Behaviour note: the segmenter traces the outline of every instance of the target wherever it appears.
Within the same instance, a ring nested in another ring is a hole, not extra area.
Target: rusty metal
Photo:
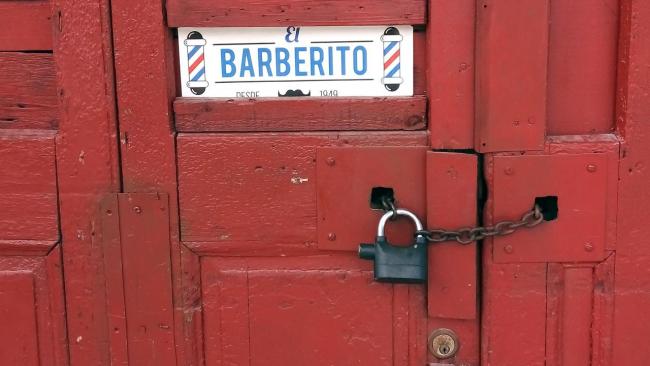
[[[544,220],[541,209],[537,204],[533,209],[525,213],[519,221],[502,221],[492,226],[478,227],[468,227],[455,230],[436,229],[417,231],[416,235],[425,235],[429,241],[434,243],[450,241],[455,241],[464,245],[493,236],[503,236],[511,234],[521,228],[531,228],[541,224]]]
[[[458,351],[460,344],[457,336],[455,332],[446,328],[438,328],[429,336],[428,343],[428,347],[431,354],[438,359],[447,359],[453,357]]]

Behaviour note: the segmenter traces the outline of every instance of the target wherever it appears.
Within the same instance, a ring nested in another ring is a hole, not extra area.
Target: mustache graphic
[[[306,94],[301,90],[299,89],[295,89],[297,90],[288,90],[284,93],[286,94],[281,94],[278,90],[278,96],[281,97],[296,97],[307,96],[311,96],[311,91],[307,91],[309,92]]]

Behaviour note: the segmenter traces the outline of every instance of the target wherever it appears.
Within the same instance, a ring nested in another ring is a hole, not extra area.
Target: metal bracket
[[[504,237],[494,238],[494,261],[501,263],[532,262],[575,262],[580,261],[595,262],[603,260],[606,256],[605,248],[608,177],[608,159],[606,154],[600,153],[588,154],[527,155],[519,156],[495,156],[493,165],[492,198],[492,221],[498,221],[517,214],[522,210],[529,209],[536,197],[557,196],[559,209],[557,219],[545,225],[541,225],[533,230],[526,230]]]
[[[325,147],[317,149],[318,248],[323,249],[356,251],[360,242],[373,242],[377,223],[383,212],[370,210],[370,194],[373,187],[389,187],[393,188],[400,207],[407,208],[421,218],[425,219],[426,205],[425,184],[427,147]],[[387,235],[393,243],[411,243],[413,230],[410,223],[400,221],[388,228]]]

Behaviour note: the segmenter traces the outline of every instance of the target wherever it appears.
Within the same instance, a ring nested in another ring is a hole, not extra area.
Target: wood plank
[[[455,1],[441,0],[429,0],[430,19],[427,25],[427,93],[429,97],[429,126],[432,149],[471,149],[474,145],[474,120],[475,62],[474,58],[475,36],[476,1],[472,0]]]
[[[37,321],[35,312],[36,304],[33,274],[26,271],[0,271],[0,321],[9,329],[13,329],[13,332],[2,332],[0,338],[4,348],[0,353],[0,364],[7,365],[39,366],[39,362]]]
[[[424,24],[426,20],[426,0],[359,0],[355,1],[339,0],[295,0],[290,2],[278,0],[167,0],[166,6],[168,26],[173,27],[190,26],[194,27],[239,26],[339,25],[377,25]]]
[[[545,366],[546,289],[547,265],[543,263],[511,264],[496,264],[490,263],[491,252],[487,249],[484,253],[484,274],[483,287],[485,295],[483,299],[482,338],[482,364],[488,365],[511,366]]]
[[[10,332],[2,332],[0,336],[3,346],[0,350],[0,364],[5,365],[37,366],[44,365],[61,366],[70,364],[67,354],[68,341],[65,330],[65,311],[62,284],[62,265],[59,247],[55,246],[47,256],[0,256],[0,319]]]
[[[592,265],[576,266],[551,263],[548,267],[547,288],[547,332],[546,358],[548,366],[562,365],[571,366],[592,366],[592,353],[601,345],[593,343],[592,334],[592,326],[594,319],[594,270]]]
[[[52,32],[51,7],[49,1],[0,1],[0,51],[46,50],[52,50]]]
[[[216,253],[228,251],[233,255],[250,255],[252,250],[258,255],[271,255],[279,253],[302,253],[306,249],[316,250],[318,215],[316,197],[317,191],[316,184],[317,146],[426,146],[427,133],[423,131],[413,132],[373,132],[270,134],[180,134],[178,138],[178,166],[182,241],[211,242],[192,246],[206,252],[212,250]],[[251,231],[251,225],[255,225],[256,229]]]
[[[408,287],[380,284],[372,280],[371,264],[348,255],[277,258],[224,258],[206,257],[202,259],[202,284],[206,354],[206,365],[213,365],[285,365],[406,365],[405,359],[409,353],[406,343],[411,342],[406,326],[411,314],[408,309]]]
[[[87,365],[110,365],[111,348],[107,318],[106,285],[101,247],[95,232],[99,223],[96,214],[101,199],[108,193],[120,191],[120,185],[115,95],[113,69],[113,56],[111,31],[110,2],[103,0],[50,0],[53,13],[62,13],[61,26],[54,27],[54,58],[56,67],[57,87],[60,109],[60,123],[56,141],[58,181],[61,222],[62,248],[64,261],[67,328],[69,339],[68,351],[72,364]]]
[[[548,134],[554,135],[571,134],[589,134],[610,132],[614,127],[615,91],[616,86],[619,4],[619,0],[607,0],[596,2],[589,0],[575,0],[573,1],[551,1],[550,10],[551,14],[549,48],[548,83]]]
[[[1,52],[0,57],[0,112],[0,129],[6,128],[17,129],[56,129],[58,125],[58,117],[59,113],[56,86],[56,77],[54,63],[52,54],[33,53]]]
[[[0,201],[2,205],[0,212],[0,239],[15,240],[57,241],[59,237],[58,225],[57,192],[55,158],[54,133],[50,132],[34,133],[20,133],[8,130],[0,131]]]
[[[624,139],[619,169],[620,174],[615,273],[615,305],[612,360],[611,365],[639,365],[646,364],[650,358],[650,350],[646,340],[650,338],[650,312],[644,310],[650,308],[650,247],[647,243],[650,235],[650,213],[647,209],[650,205],[650,195],[647,190],[650,185],[650,123],[650,95],[648,88],[650,77],[648,66],[650,62],[650,3],[645,1],[623,0],[621,4],[621,27],[619,73],[617,103],[617,129]]]
[[[178,213],[176,154],[176,138],[173,128],[173,113],[171,108],[176,92],[174,42],[171,31],[164,26],[165,17],[165,0],[112,0],[110,5],[112,10],[113,38],[115,50],[115,71],[119,86],[117,93],[119,116],[119,128],[122,136],[121,153],[121,170],[123,177],[123,190],[127,192],[166,192],[169,196],[169,211]],[[183,248],[179,241],[179,215],[170,215],[170,249],[168,255],[171,259],[174,300],[165,305],[174,310],[175,323],[170,325],[177,344],[174,349],[159,347],[155,348],[170,360],[175,360],[178,365],[202,364],[202,355],[196,350],[201,348],[202,339],[195,337],[196,329],[202,328],[201,317],[192,315],[200,312],[198,297],[200,293],[200,278],[187,273],[185,265],[196,260],[194,253]],[[146,83],[141,82],[144,74],[152,76]],[[142,99],[146,94],[146,103]]]
[[[178,98],[174,103],[177,130],[183,132],[213,132],[276,131],[324,131],[347,130],[420,130],[426,128],[426,96],[414,97],[376,98],[294,98],[290,100],[278,99],[249,99],[245,100]]]
[[[56,241],[23,240],[0,240],[0,251],[1,255],[10,256],[44,256],[48,254],[57,243]]]
[[[548,22],[549,0],[533,0],[529,1],[511,0],[492,1],[482,0],[477,3],[477,30],[476,133],[475,140],[476,149],[483,152],[534,150],[542,150],[545,136],[548,38]]]
[[[453,228],[476,226],[477,221],[477,191],[476,187],[478,167],[476,155],[455,153],[429,152],[427,156],[427,228]],[[477,319],[478,261],[476,243],[461,245],[454,243],[445,243],[440,245],[431,245],[429,250],[428,311],[430,317],[461,319]],[[448,209],[454,207],[453,211]]]
[[[146,366],[169,366],[176,365],[176,359],[167,356],[175,349],[173,327],[173,308],[168,306],[172,301],[172,293],[169,232],[168,195],[160,193],[143,194],[133,193],[125,193],[118,196],[120,230],[124,287],[124,297],[128,345],[128,363]]]

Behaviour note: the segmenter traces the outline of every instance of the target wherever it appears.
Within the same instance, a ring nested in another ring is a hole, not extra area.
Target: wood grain
[[[425,116],[426,112],[426,96],[379,98],[294,98],[290,100],[274,99],[242,100],[179,98],[174,102],[177,130],[183,132],[229,131],[233,132],[256,131],[323,131],[346,130],[420,130],[426,128]]]
[[[316,151],[318,146],[426,146],[427,135],[424,131],[380,133],[365,132],[333,133],[256,134],[180,134],[178,138],[178,153],[181,235],[182,241],[213,242],[207,247],[232,249],[236,253],[254,250],[256,254],[284,251],[300,251],[306,248],[315,248],[317,240],[316,167]]]
[[[6,130],[0,132],[0,199],[2,209],[0,209],[0,239],[11,240],[51,240],[55,241],[59,239],[58,227],[57,192],[55,161],[54,134],[50,132],[34,133],[19,133],[15,131]]]
[[[194,27],[241,26],[278,26],[301,25],[349,25],[424,24],[426,20],[426,0],[359,0],[355,1],[339,0],[295,0],[290,2],[277,0],[167,0],[166,7],[167,12],[168,26],[173,27],[190,26]]]
[[[17,129],[56,129],[58,125],[58,109],[55,68],[52,55],[43,53],[33,53],[1,52],[0,57],[0,106],[0,129],[6,128]]]

